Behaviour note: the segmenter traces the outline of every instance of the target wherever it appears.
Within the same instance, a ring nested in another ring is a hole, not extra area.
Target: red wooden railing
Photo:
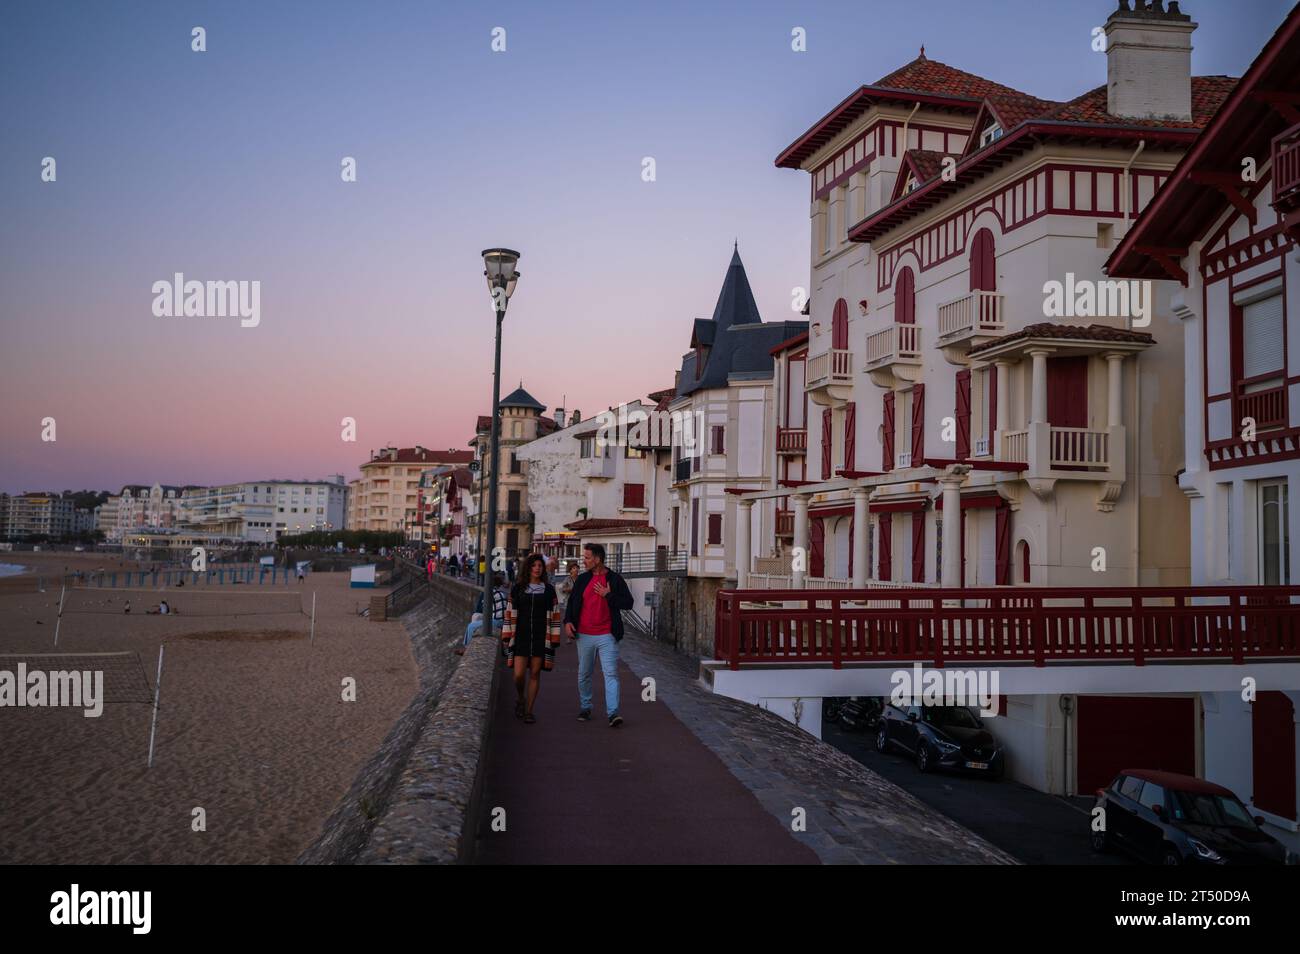
[[[806,428],[779,427],[777,433],[777,453],[806,453],[807,441],[807,433]]]
[[[1029,663],[1040,667],[1051,661],[1096,661],[1142,665],[1149,660],[1220,660],[1241,664],[1247,659],[1300,657],[1300,586],[1234,587],[897,589],[891,590],[723,590],[716,597],[715,656],[735,669],[743,662],[793,663],[896,662]]]
[[[1238,385],[1238,411],[1236,416],[1239,421],[1247,417],[1254,419],[1257,429],[1261,430],[1278,426],[1284,426],[1288,420],[1286,389],[1283,385],[1251,392],[1244,391],[1244,386]]]
[[[1300,124],[1296,124],[1273,139],[1272,150],[1273,204],[1282,209],[1294,208],[1300,197]]]

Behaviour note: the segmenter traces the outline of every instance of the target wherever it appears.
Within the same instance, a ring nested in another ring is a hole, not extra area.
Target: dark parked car
[[[1119,773],[1108,788],[1098,790],[1095,806],[1104,808],[1105,829],[1091,832],[1092,847],[1101,853],[1117,847],[1146,862],[1171,865],[1188,864],[1232,865],[1295,864],[1296,856],[1260,828],[1263,818],[1252,818],[1244,804],[1227,788],[1195,777],[1164,771],[1129,769]]]
[[[967,706],[915,705],[903,708],[888,703],[881,714],[876,736],[876,749],[883,754],[893,746],[911,754],[922,772],[942,768],[981,773],[996,778],[1001,777],[1004,765],[1004,752],[979,718]]]

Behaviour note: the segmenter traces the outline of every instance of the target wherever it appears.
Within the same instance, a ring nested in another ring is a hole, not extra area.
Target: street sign
[[[469,463],[469,468],[471,472],[478,472],[480,469],[480,462],[476,460]]]

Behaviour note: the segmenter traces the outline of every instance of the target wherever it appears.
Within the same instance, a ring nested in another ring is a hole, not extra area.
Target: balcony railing
[[[868,367],[904,360],[920,360],[920,336],[919,325],[895,323],[891,327],[867,336],[866,362]]]
[[[973,440],[973,444],[972,457],[983,457],[990,456],[990,438],[986,436],[984,437],[978,437]]]
[[[805,454],[807,446],[807,433],[806,428],[799,428],[779,427],[777,433],[777,454]]]
[[[1006,588],[851,590],[828,593],[824,590],[775,588],[720,591],[715,602],[715,656],[737,670],[742,663],[830,664],[837,669],[844,662],[925,662],[940,666],[957,662],[978,664],[1021,663],[1042,667],[1049,662],[1143,665],[1150,661],[1243,663],[1260,659],[1300,658],[1300,586],[1238,586],[1234,587],[1066,588],[1010,587]]]
[[[615,461],[613,457],[601,455],[581,459],[580,475],[585,478],[612,479],[615,475]]]
[[[1028,431],[1024,430],[1004,432],[1003,436],[1003,456],[1005,460],[1016,462],[1028,462],[1029,458],[1028,447]]]
[[[781,537],[792,537],[794,530],[794,515],[793,511],[776,511],[775,528],[776,536]]]
[[[1257,431],[1286,425],[1288,420],[1286,386],[1282,384],[1276,386],[1247,392],[1244,386],[1239,386],[1237,398],[1238,412],[1236,416],[1239,421],[1246,418],[1253,418]]]
[[[676,462],[674,466],[674,482],[683,482],[689,480],[692,474],[692,468],[693,458],[685,457]]]
[[[1300,124],[1297,124],[1273,139],[1272,150],[1273,205],[1280,210],[1286,211],[1300,205]]]
[[[1049,431],[1049,466],[1053,468],[1064,467],[1082,467],[1104,469],[1109,466],[1109,432],[1078,428],[1052,427]]]
[[[497,512],[496,520],[498,524],[507,523],[515,523],[532,524],[534,520],[534,513],[530,510],[505,510]]]
[[[807,381],[805,390],[812,390],[834,384],[850,384],[852,379],[852,351],[848,349],[833,349],[827,352],[809,357],[807,364]]]
[[[966,295],[939,306],[938,311],[939,335],[941,339],[972,333],[1000,334],[1006,329],[1002,314],[1003,294],[990,291],[973,291]]]

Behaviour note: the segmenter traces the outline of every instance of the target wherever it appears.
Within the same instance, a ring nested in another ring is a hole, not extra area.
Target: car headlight
[[[1222,860],[1221,856],[1216,852],[1203,843],[1195,839],[1188,838],[1188,841],[1199,857],[1205,860],[1218,862]]]
[[[941,752],[945,754],[951,754],[960,751],[960,746],[945,740],[937,739],[936,743]]]

